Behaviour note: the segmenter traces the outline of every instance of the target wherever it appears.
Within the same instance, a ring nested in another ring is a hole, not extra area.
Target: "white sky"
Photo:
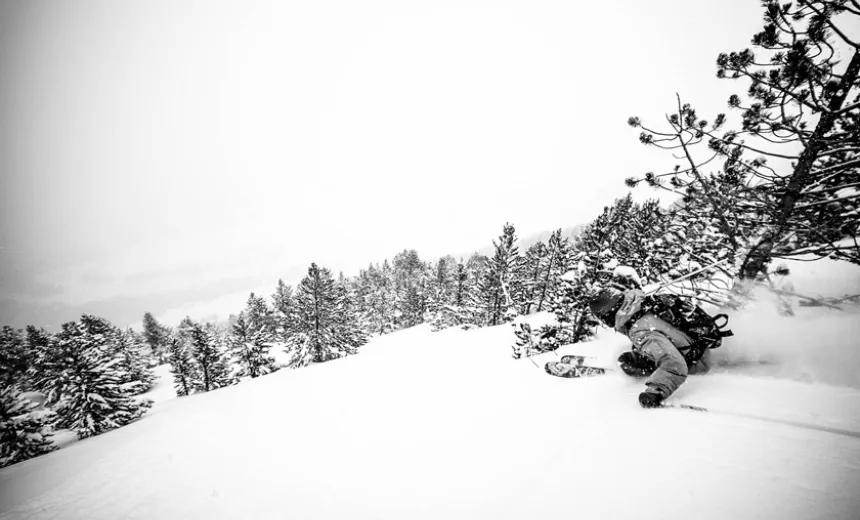
[[[85,312],[96,312],[121,325],[139,320],[145,310],[172,318],[170,310],[265,286],[270,294],[278,277],[296,282],[312,260],[346,274],[412,247],[425,258],[464,253],[486,246],[510,220],[521,235],[587,222],[614,198],[627,192],[622,179],[656,168],[669,157],[642,147],[626,121],[632,114],[654,121],[673,108],[675,91],[709,117],[724,109],[726,97],[747,87],[714,78],[717,53],[745,48],[761,20],[758,1],[620,0],[612,3],[556,1],[312,2],[49,2],[0,0],[0,247],[0,322],[54,327]],[[639,198],[655,195],[641,188]]]

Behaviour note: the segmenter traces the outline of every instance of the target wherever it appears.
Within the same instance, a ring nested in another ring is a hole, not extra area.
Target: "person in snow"
[[[691,338],[653,312],[642,312],[642,307],[646,297],[641,289],[634,287],[626,290],[605,289],[596,295],[590,302],[590,307],[593,314],[608,326],[627,336],[632,342],[632,350],[624,353],[617,359],[624,373],[635,376],[648,376],[646,383],[646,390],[639,394],[639,401],[642,406],[648,408],[657,407],[683,384],[689,372],[687,362],[679,350],[692,346]]]
[[[772,273],[770,280],[772,288],[776,291],[777,297],[777,309],[779,314],[783,316],[794,316],[793,303],[793,298],[792,294],[795,289],[793,283],[788,277],[790,273],[788,266],[784,263],[780,263]]]

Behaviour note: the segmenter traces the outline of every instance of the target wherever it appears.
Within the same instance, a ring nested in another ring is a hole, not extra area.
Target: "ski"
[[[594,359],[590,356],[574,355],[565,355],[560,358],[559,362],[565,364],[570,364],[583,365],[587,359]]]
[[[549,374],[557,377],[568,378],[577,378],[590,377],[605,374],[606,370],[603,368],[584,365],[584,363],[587,358],[583,356],[571,355],[565,355],[558,361],[551,361],[545,364],[545,371]]]

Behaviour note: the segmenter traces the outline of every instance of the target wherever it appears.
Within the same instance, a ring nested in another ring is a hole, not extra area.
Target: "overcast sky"
[[[622,0],[614,2],[531,1],[447,1],[172,2],[0,1],[0,323],[51,327],[93,311],[121,325],[137,322],[146,310],[169,321],[239,310],[248,290],[272,289],[278,278],[297,282],[312,260],[346,275],[412,247],[426,259],[483,248],[511,221],[521,236],[592,220],[606,204],[627,192],[622,179],[654,169],[666,156],[643,148],[625,121],[633,114],[654,121],[673,108],[676,91],[710,117],[724,109],[727,96],[746,87],[714,78],[717,53],[745,48],[761,20],[758,1]],[[636,197],[654,195],[643,187]]]

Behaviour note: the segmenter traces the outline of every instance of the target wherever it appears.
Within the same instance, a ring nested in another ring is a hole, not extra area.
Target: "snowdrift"
[[[374,339],[356,356],[298,370],[287,370],[213,392],[172,400],[164,383],[152,392],[157,404],[141,421],[0,471],[0,519],[250,519],[557,518],[659,518],[856,519],[860,506],[860,437],[821,431],[825,428],[860,434],[856,314],[799,307],[797,318],[779,318],[762,298],[754,310],[731,318],[737,336],[714,354],[714,372],[690,378],[670,401],[712,408],[708,413],[674,409],[642,410],[635,399],[643,384],[615,372],[589,379],[569,380],[547,376],[540,365],[557,354],[522,361],[510,358],[514,337],[511,325],[467,331],[418,327]],[[565,347],[565,351],[594,356],[594,361],[608,367],[627,344],[626,338],[605,330],[593,342]],[[795,285],[802,294],[800,274]]]

